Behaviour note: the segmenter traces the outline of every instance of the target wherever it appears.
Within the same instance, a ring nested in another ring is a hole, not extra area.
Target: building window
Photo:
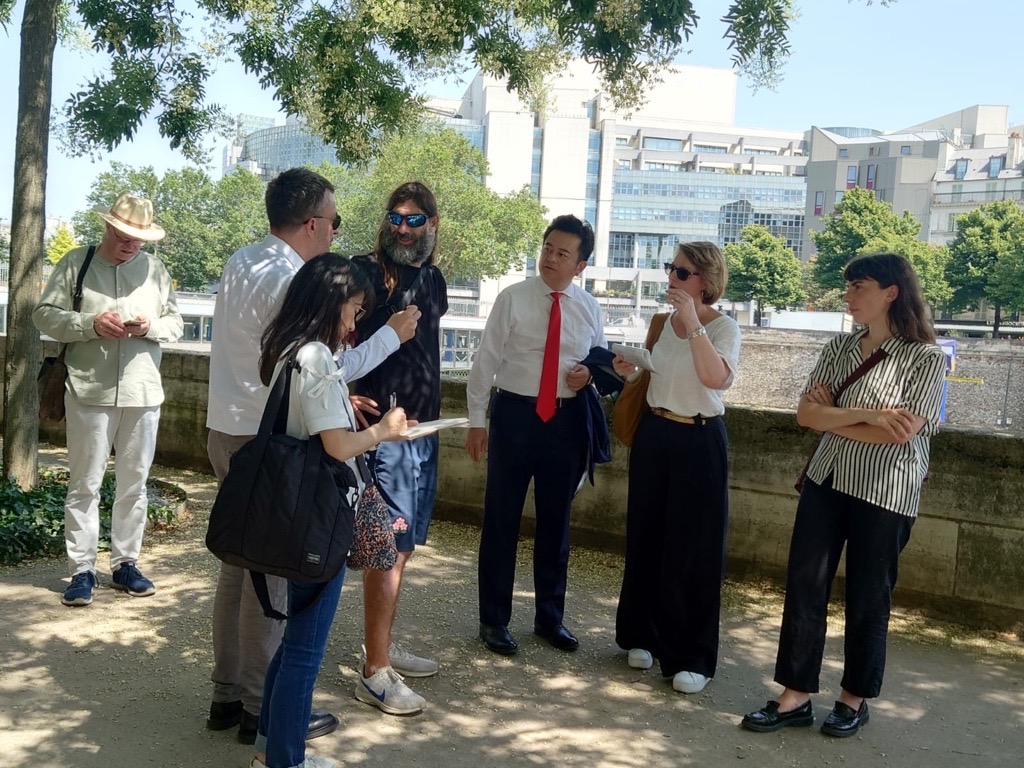
[[[815,192],[814,215],[821,216],[823,212],[823,203],[824,193],[821,191]]]
[[[849,156],[849,152],[847,148],[843,148],[839,149],[839,157],[842,158],[848,158]]]
[[[948,222],[947,231],[951,233],[956,232],[956,224],[957,214],[951,213],[948,218]]]
[[[952,184],[951,202],[958,203],[962,201],[962,197],[963,185],[961,184]]]
[[[845,191],[843,190],[837,190],[835,193],[835,206],[838,206],[842,201]]]
[[[988,178],[997,178],[1003,167],[1003,156],[990,158],[988,173]]]
[[[776,156],[780,153],[778,151],[770,149],[749,148],[744,150],[744,154],[754,155],[759,156]]]
[[[644,170],[653,171],[662,171],[677,172],[681,171],[681,165],[677,163],[651,162],[644,162]]]
[[[682,147],[682,141],[678,139],[671,139],[651,137],[645,137],[643,141],[643,149],[667,151],[681,151]]]
[[[632,164],[631,160],[627,159],[618,159],[616,162],[619,169],[629,170],[632,168]]]
[[[630,140],[628,136],[616,136],[615,142],[615,146],[624,147],[629,146]]]
[[[713,154],[724,154],[728,153],[728,147],[724,146],[703,144],[693,144],[693,151],[698,153]]]
[[[851,189],[857,186],[858,176],[858,165],[849,165],[847,171],[846,189]]]
[[[955,160],[954,174],[954,178],[959,181],[965,178],[968,165],[968,160],[963,158]]]
[[[908,156],[911,155],[911,145],[902,145],[900,149],[900,154]]]
[[[880,201],[884,201],[884,191],[881,189],[876,189],[875,192],[876,200],[882,202]]]
[[[869,147],[869,156],[878,156],[879,154],[879,148],[875,146],[871,147]]]
[[[870,190],[875,188],[875,179],[876,165],[872,164],[867,165],[866,182],[866,189]]]

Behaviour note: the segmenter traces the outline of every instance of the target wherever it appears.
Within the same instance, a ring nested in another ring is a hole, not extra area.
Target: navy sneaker
[[[63,593],[61,601],[65,606],[85,606],[91,604],[93,597],[93,590],[97,583],[95,573],[91,571],[85,571],[74,575],[70,584]]]
[[[128,592],[130,596],[140,597],[149,596],[155,593],[155,585],[140,572],[133,562],[127,561],[114,570],[112,576],[114,588]]]

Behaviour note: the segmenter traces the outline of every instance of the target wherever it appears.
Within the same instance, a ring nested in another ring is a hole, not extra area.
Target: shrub
[[[64,504],[67,491],[67,471],[62,469],[42,469],[35,487],[28,491],[23,490],[9,476],[0,480],[0,565],[16,564],[33,557],[58,555],[64,552]],[[154,501],[152,492],[147,514],[150,524],[160,528],[173,527],[175,509],[185,496],[178,488],[166,493],[160,486],[160,499]],[[115,485],[113,474],[108,472],[101,487],[100,500],[100,528],[99,545],[101,549],[109,548],[110,521]],[[151,481],[154,486],[159,481]]]

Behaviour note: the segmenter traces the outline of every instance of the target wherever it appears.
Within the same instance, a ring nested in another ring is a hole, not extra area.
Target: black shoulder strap
[[[93,259],[96,249],[96,245],[90,245],[77,278],[75,291],[72,298],[72,309],[76,312],[80,311],[83,294],[83,285],[85,276]]]
[[[391,314],[402,310],[410,305],[423,279],[425,271],[430,267],[425,264],[419,267],[417,275],[407,289],[403,292],[397,301],[391,296],[386,304]]]
[[[879,347],[850,374],[838,387],[833,397],[833,403],[838,404],[839,397],[851,386],[889,354],[883,349]]]

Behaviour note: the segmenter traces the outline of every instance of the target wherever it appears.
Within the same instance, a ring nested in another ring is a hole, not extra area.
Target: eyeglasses
[[[361,304],[357,310],[354,317],[354,321],[357,322],[366,316],[367,312],[365,308]]]
[[[386,215],[387,219],[391,225],[397,227],[401,225],[403,221],[411,228],[418,228],[425,225],[429,217],[423,213],[415,213],[404,215],[398,213],[394,211],[389,211]]]
[[[691,276],[699,276],[699,272],[692,271],[684,267],[678,267],[672,263],[664,263],[663,266],[666,274],[670,276],[674,273],[679,280],[685,282]]]
[[[145,241],[139,238],[126,237],[119,234],[117,230],[111,227],[115,237],[118,242],[123,244],[140,245],[144,244]]]
[[[323,216],[313,216],[306,220],[307,222],[312,219],[321,219],[331,221],[333,230],[339,230],[342,220],[340,214],[336,214],[333,219]]]

